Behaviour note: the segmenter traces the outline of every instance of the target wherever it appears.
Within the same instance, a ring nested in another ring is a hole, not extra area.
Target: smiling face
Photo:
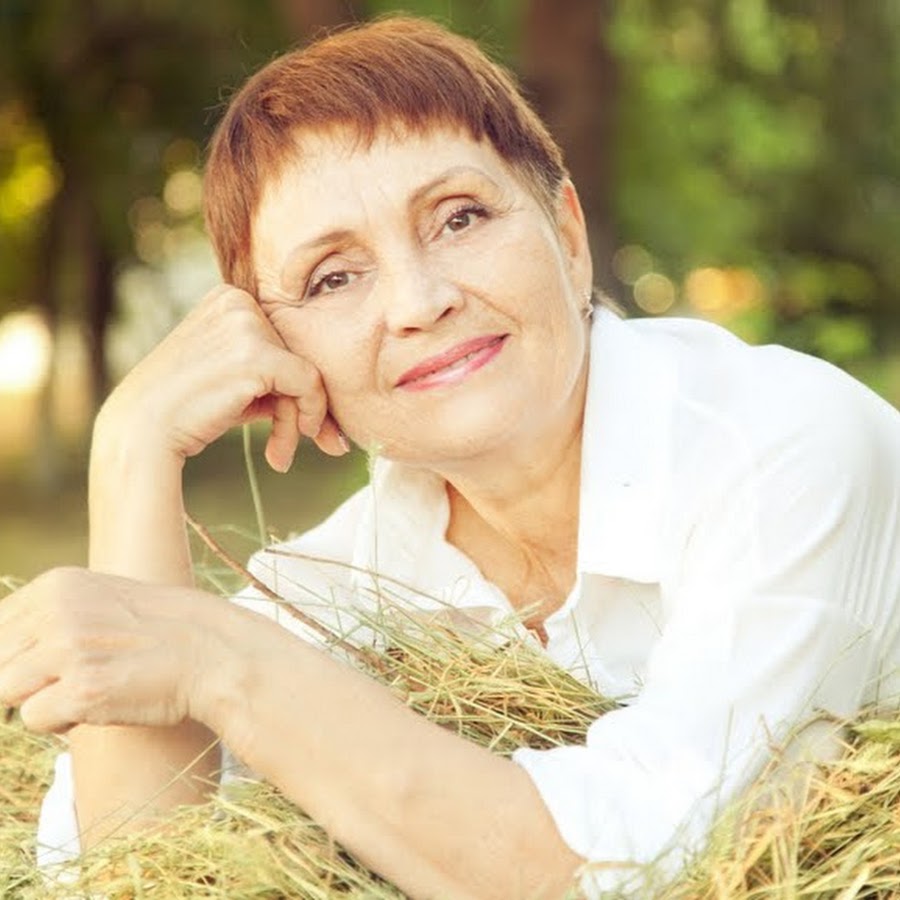
[[[580,418],[586,360],[585,292],[591,287],[591,268],[580,210],[573,189],[566,185],[557,210],[551,215],[490,145],[454,131],[438,129],[422,134],[383,134],[366,148],[345,131],[303,136],[298,162],[266,187],[253,226],[252,251],[260,304],[289,349],[311,361],[321,372],[333,416],[354,441],[387,457],[444,471],[475,457],[503,451],[512,442],[540,440],[541,434]]]

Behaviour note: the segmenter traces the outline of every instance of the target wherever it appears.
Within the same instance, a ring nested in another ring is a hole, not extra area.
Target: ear
[[[565,179],[561,186],[557,207],[557,226],[562,250],[567,260],[574,289],[580,295],[593,285],[593,268],[584,216],[575,186],[570,179]]]

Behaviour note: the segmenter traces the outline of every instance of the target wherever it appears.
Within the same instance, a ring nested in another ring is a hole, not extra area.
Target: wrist
[[[95,420],[89,467],[89,564],[92,569],[131,577],[154,583],[191,584],[193,580],[189,547],[185,529],[182,484],[184,459],[156,441],[153,426],[123,415],[108,401]]]
[[[187,705],[190,718],[205,725],[227,742],[227,737],[246,717],[246,709],[254,667],[252,648],[257,617],[225,599],[198,592],[198,612],[193,633],[194,643],[191,659],[192,669],[186,680],[188,687]]]
[[[114,471],[135,461],[145,460],[155,466],[164,465],[180,472],[185,462],[185,455],[177,452],[166,441],[164,429],[156,423],[147,403],[130,403],[113,392],[98,412],[93,425],[91,448],[91,467]]]
[[[201,648],[196,667],[189,681],[192,686],[189,701],[189,716],[207,726],[237,757],[257,771],[265,771],[265,759],[271,748],[273,728],[277,731],[282,725],[287,705],[295,705],[300,700],[294,695],[297,684],[309,682],[303,673],[311,663],[320,664],[321,652],[264,614],[254,612],[218,597],[205,594],[207,602],[201,617]]]

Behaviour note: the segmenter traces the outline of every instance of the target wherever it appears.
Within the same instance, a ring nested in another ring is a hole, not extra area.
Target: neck
[[[581,421],[556,447],[541,446],[539,455],[525,451],[517,458],[518,453],[504,456],[502,468],[489,467],[480,472],[460,474],[456,473],[446,479],[452,514],[474,513],[487,525],[511,542],[537,551],[550,549],[553,545],[566,543],[566,537],[577,532],[581,450]]]
[[[587,369],[586,365],[572,394],[550,426],[538,434],[518,438],[488,458],[468,462],[464,468],[444,472],[451,512],[447,539],[472,557],[486,576],[503,588],[515,606],[539,604],[545,616],[554,603],[562,603],[574,579],[577,550],[582,431]]]

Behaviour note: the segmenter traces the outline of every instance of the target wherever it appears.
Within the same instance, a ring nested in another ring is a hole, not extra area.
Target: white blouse
[[[686,319],[623,320],[600,310],[593,327],[583,449],[577,581],[565,604],[546,620],[546,655],[624,706],[594,722],[583,745],[515,752],[513,759],[529,773],[568,845],[589,861],[581,883],[588,897],[610,890],[647,894],[654,879],[670,877],[701,844],[718,812],[786,746],[821,758],[834,748],[818,734],[801,745],[795,737],[816,716],[851,717],[863,704],[896,704],[900,687],[900,413],[830,364],[776,346],[752,348],[717,326]],[[400,604],[497,623],[513,613],[507,600],[445,536],[450,514],[443,483],[436,476],[377,459],[370,482],[313,531],[253,558],[250,570],[286,598],[346,633],[361,630],[353,609]],[[41,863],[69,859],[78,849],[70,764],[65,753],[43,807],[38,838]],[[251,588],[234,599],[315,640],[315,636]]]

